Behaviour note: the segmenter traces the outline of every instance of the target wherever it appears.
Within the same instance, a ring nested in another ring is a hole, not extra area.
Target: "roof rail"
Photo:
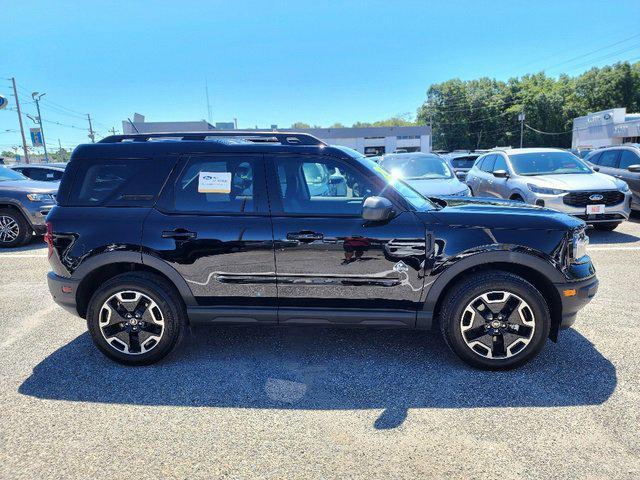
[[[102,139],[97,143],[119,143],[127,141],[140,142],[145,142],[155,138],[164,138],[179,139],[183,141],[203,141],[211,137],[229,138],[230,137],[257,143],[279,143],[285,145],[296,145],[317,146],[326,145],[323,141],[312,135],[306,133],[267,131],[251,131],[231,130],[227,131],[215,130],[210,131],[196,132],[165,132],[143,133],[116,135],[109,136]]]

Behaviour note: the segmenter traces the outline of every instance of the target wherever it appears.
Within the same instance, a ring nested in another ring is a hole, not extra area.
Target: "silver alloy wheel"
[[[164,316],[157,304],[148,296],[140,292],[132,290],[125,290],[110,296],[101,307],[99,315],[99,325],[103,338],[117,351],[131,355],[140,355],[148,352],[158,345],[164,333]]]
[[[478,296],[469,303],[463,312],[460,322],[460,326],[463,339],[468,347],[475,353],[483,358],[496,359],[503,359],[512,357],[523,351],[532,340],[535,330],[535,318],[532,310],[528,303],[518,296],[510,292],[504,291],[491,291]]]
[[[19,225],[13,217],[5,215],[1,215],[0,218],[0,242],[6,243],[10,243],[16,240],[20,234],[20,230]]]

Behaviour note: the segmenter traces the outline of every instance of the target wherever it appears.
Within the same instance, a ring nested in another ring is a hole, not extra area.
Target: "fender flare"
[[[9,205],[16,208],[23,218],[31,228],[33,228],[33,224],[31,220],[30,215],[25,210],[25,209],[18,200],[11,198],[0,198],[0,209],[4,205]]]
[[[426,294],[422,310],[418,312],[417,323],[417,328],[424,329],[431,328],[434,311],[437,303],[449,282],[459,275],[475,267],[495,263],[506,263],[528,267],[541,273],[553,284],[566,282],[567,280],[562,273],[546,260],[531,254],[512,250],[493,251],[477,253],[465,257],[452,264],[434,280]]]
[[[135,251],[112,251],[98,254],[87,259],[74,271],[73,276],[77,278],[82,279],[95,270],[106,265],[116,263],[130,263],[144,265],[154,269],[165,275],[177,289],[180,295],[187,306],[196,306],[197,302],[190,288],[182,276],[171,266],[162,260],[152,255]]]

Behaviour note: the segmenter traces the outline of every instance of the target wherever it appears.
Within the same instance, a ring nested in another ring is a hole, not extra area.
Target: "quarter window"
[[[317,157],[312,159],[280,158],[275,161],[278,180],[279,193],[284,213],[320,215],[361,215],[363,199],[375,195],[376,191],[371,181],[358,171],[344,163],[330,158]]]

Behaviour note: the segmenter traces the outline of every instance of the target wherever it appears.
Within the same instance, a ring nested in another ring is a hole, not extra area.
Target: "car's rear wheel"
[[[506,272],[494,271],[464,278],[454,286],[444,300],[440,312],[440,324],[443,336],[450,347],[459,357],[471,366],[484,369],[499,370],[515,368],[527,362],[541,350],[548,336],[550,327],[550,315],[546,301],[539,291],[530,283],[518,275]]]
[[[105,355],[118,362],[130,365],[144,365],[158,361],[167,355],[179,341],[186,327],[186,313],[180,299],[172,286],[159,276],[144,272],[121,274],[109,280],[94,293],[89,303],[87,315],[87,326],[94,342]]]
[[[620,224],[620,222],[606,222],[604,223],[597,223],[593,225],[596,230],[603,231],[612,231],[616,229]]]
[[[32,235],[30,226],[20,213],[12,209],[0,209],[0,247],[4,247],[7,248],[19,246],[29,241]]]

